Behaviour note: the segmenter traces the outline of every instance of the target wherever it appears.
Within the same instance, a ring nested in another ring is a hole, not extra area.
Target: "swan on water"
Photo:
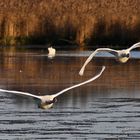
[[[54,57],[55,57],[56,53],[56,49],[52,47],[49,47],[48,50],[48,58],[50,58],[50,59]]]

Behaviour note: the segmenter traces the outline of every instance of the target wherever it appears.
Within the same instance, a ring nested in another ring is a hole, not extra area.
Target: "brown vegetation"
[[[95,44],[104,45],[125,45],[132,44],[135,42],[140,41],[140,1],[138,0],[1,0],[0,5],[0,44],[42,44],[53,43],[57,45],[63,45],[68,42],[63,40],[70,40],[74,43],[80,45],[91,45]]]

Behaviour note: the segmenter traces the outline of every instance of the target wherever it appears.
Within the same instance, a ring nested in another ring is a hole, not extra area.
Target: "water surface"
[[[47,55],[47,51],[36,52],[28,51],[17,52],[13,51],[8,52],[3,50],[0,54],[0,88],[6,89],[23,91],[42,95],[55,93],[67,87],[85,80],[92,77],[100,70],[102,65],[106,65],[106,70],[100,78],[82,87],[74,89],[59,97],[58,96],[58,101],[50,110],[44,110],[38,109],[37,105],[33,99],[4,93],[0,93],[0,138],[3,139],[81,139],[96,139],[94,140],[111,139],[140,139],[140,72],[139,74],[140,66],[139,54],[133,54],[133,58],[125,64],[117,63],[113,57],[97,57],[87,66],[84,77],[80,77],[78,73],[86,58],[91,52],[78,52],[77,55],[73,52],[58,52],[58,55],[52,60],[48,59]]]

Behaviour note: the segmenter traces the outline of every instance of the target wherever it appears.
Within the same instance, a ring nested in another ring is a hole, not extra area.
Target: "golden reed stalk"
[[[103,45],[113,44],[112,45],[135,43],[134,42],[140,41],[140,0],[1,0],[0,5],[0,44],[10,44],[8,45],[17,44],[44,44],[51,43],[63,45],[69,43],[64,40],[68,40],[74,44],[77,44],[81,46],[86,45],[96,45],[94,44]]]

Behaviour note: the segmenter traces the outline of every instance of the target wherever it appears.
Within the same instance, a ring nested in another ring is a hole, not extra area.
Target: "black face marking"
[[[57,98],[54,98],[53,101],[53,103],[56,103],[57,102]]]
[[[47,101],[46,100],[45,104],[51,104],[57,102],[57,99],[55,97],[53,100]]]
[[[129,53],[125,54],[125,53],[121,55],[121,57],[125,57],[129,58],[130,56],[130,54]]]
[[[45,104],[51,104],[55,102],[52,100],[50,101],[46,101]]]
[[[127,55],[126,53],[126,57],[129,58],[130,56],[129,52]]]

